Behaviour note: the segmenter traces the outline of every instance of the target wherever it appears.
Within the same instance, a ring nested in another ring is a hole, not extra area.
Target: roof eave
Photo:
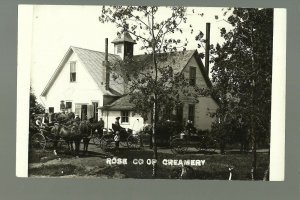
[[[197,54],[196,55],[196,51],[195,54],[196,62],[197,62],[201,72],[203,76],[208,87],[211,88],[212,86],[212,84],[209,78],[206,70],[201,60],[199,60],[199,58]],[[219,99],[214,95],[210,95],[212,98],[216,103],[218,105],[220,104]]]
[[[101,106],[103,107],[99,107],[97,108],[105,111],[131,111],[134,109],[132,108],[122,108],[107,106]]]
[[[136,44],[136,43],[133,39],[132,41],[126,40],[115,40],[110,43],[117,44],[127,42],[134,44]]]
[[[61,70],[63,65],[64,65],[70,53],[73,51],[72,46],[70,46],[68,50],[64,56],[60,63],[56,69],[54,73],[48,82],[46,86],[42,92],[41,95],[43,97],[45,97],[49,91],[54,82]]]

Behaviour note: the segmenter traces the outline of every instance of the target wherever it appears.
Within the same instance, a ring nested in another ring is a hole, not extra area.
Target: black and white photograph
[[[102,179],[167,179],[269,181],[284,181],[285,57],[285,9],[270,8],[155,6],[97,5],[93,6],[75,5],[18,5],[18,70],[16,176],[23,177],[97,178]]]

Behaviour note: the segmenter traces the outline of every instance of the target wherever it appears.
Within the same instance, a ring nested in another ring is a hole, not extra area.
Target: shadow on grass
[[[104,158],[102,159],[109,157],[110,157],[110,155],[106,153],[101,153],[92,151],[88,151],[86,152],[80,151],[79,154],[79,156],[83,158],[88,157],[95,157]]]
[[[91,176],[111,178],[127,178],[148,179],[152,179],[152,165],[147,165],[146,160],[153,158],[153,153],[151,150],[137,149],[132,149],[122,148],[118,151],[112,150],[109,152],[101,153],[90,151],[85,156],[79,156],[83,159],[86,157],[96,157],[105,158],[110,157],[127,158],[127,165],[113,165],[103,164],[95,166],[89,166],[90,168],[85,168],[71,164],[66,164],[62,163],[53,165],[43,165],[37,168],[30,169],[29,174],[32,175],[55,176],[75,175],[76,176]],[[177,159],[175,160],[198,159],[205,160],[205,164],[202,166],[191,166],[194,174],[190,179],[215,180],[228,180],[229,174],[229,167],[233,167],[232,176],[232,180],[250,180],[250,175],[252,160],[252,154],[245,154],[231,153],[223,155],[217,154],[173,154],[161,152],[158,152],[158,158],[157,179],[174,179],[178,178],[181,172],[181,168],[178,166],[163,165],[162,160],[165,159]],[[257,179],[262,180],[263,175],[269,164],[269,158],[268,153],[257,153]],[[31,162],[41,162],[41,158],[49,156],[47,157],[54,159],[56,158],[51,151],[38,151],[34,152],[31,152]],[[133,164],[133,159],[143,159],[144,163],[140,165]],[[74,156],[64,154],[63,157],[72,157]]]
[[[85,169],[81,167],[78,167],[74,165],[70,164],[57,164],[55,165],[50,165],[48,166],[44,165],[40,166],[42,167],[29,169],[29,173],[31,176],[34,175],[40,175],[56,177],[61,176],[71,175],[75,175],[80,176],[85,175]]]

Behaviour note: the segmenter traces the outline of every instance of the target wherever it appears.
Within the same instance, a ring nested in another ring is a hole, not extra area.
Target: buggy
[[[130,129],[126,129],[122,128],[119,132],[120,136],[120,146],[126,147],[126,146],[131,149],[136,149],[141,147],[141,138],[139,134],[140,133],[135,133],[134,131]],[[115,144],[114,137],[116,134],[117,128],[116,130],[115,124],[112,124],[112,126],[113,130],[109,129],[110,130],[105,130],[104,129],[103,134],[100,140],[100,148],[106,151],[115,147]]]
[[[171,151],[175,154],[182,154],[187,152],[189,148],[195,148],[200,151],[214,152],[216,150],[217,146],[217,142],[212,136],[208,134],[204,135],[195,134],[189,134],[184,131],[177,135],[176,135],[170,138],[170,145]]]

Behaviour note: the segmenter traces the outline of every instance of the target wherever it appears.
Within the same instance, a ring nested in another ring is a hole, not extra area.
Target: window
[[[75,82],[76,80],[76,63],[77,62],[73,61],[71,62],[70,63],[70,82]]]
[[[196,84],[196,67],[190,67],[189,76],[189,82],[190,86],[195,86]]]
[[[72,110],[72,102],[66,102],[66,110],[69,112],[73,111]]]
[[[59,102],[61,102],[60,105],[60,110],[64,110],[65,108],[65,104],[63,100],[61,101]]]
[[[122,53],[122,45],[120,44],[118,45],[117,46],[117,53]]]
[[[129,123],[129,111],[122,111],[121,114],[121,123]]]
[[[54,107],[49,107],[49,113],[54,113]]]
[[[66,109],[68,109],[72,108],[72,102],[66,102]]]
[[[192,121],[194,124],[195,112],[195,105],[193,104],[189,104],[188,111],[188,120]]]
[[[176,109],[176,117],[178,122],[181,123],[183,122],[183,105],[181,104],[177,106]]]

